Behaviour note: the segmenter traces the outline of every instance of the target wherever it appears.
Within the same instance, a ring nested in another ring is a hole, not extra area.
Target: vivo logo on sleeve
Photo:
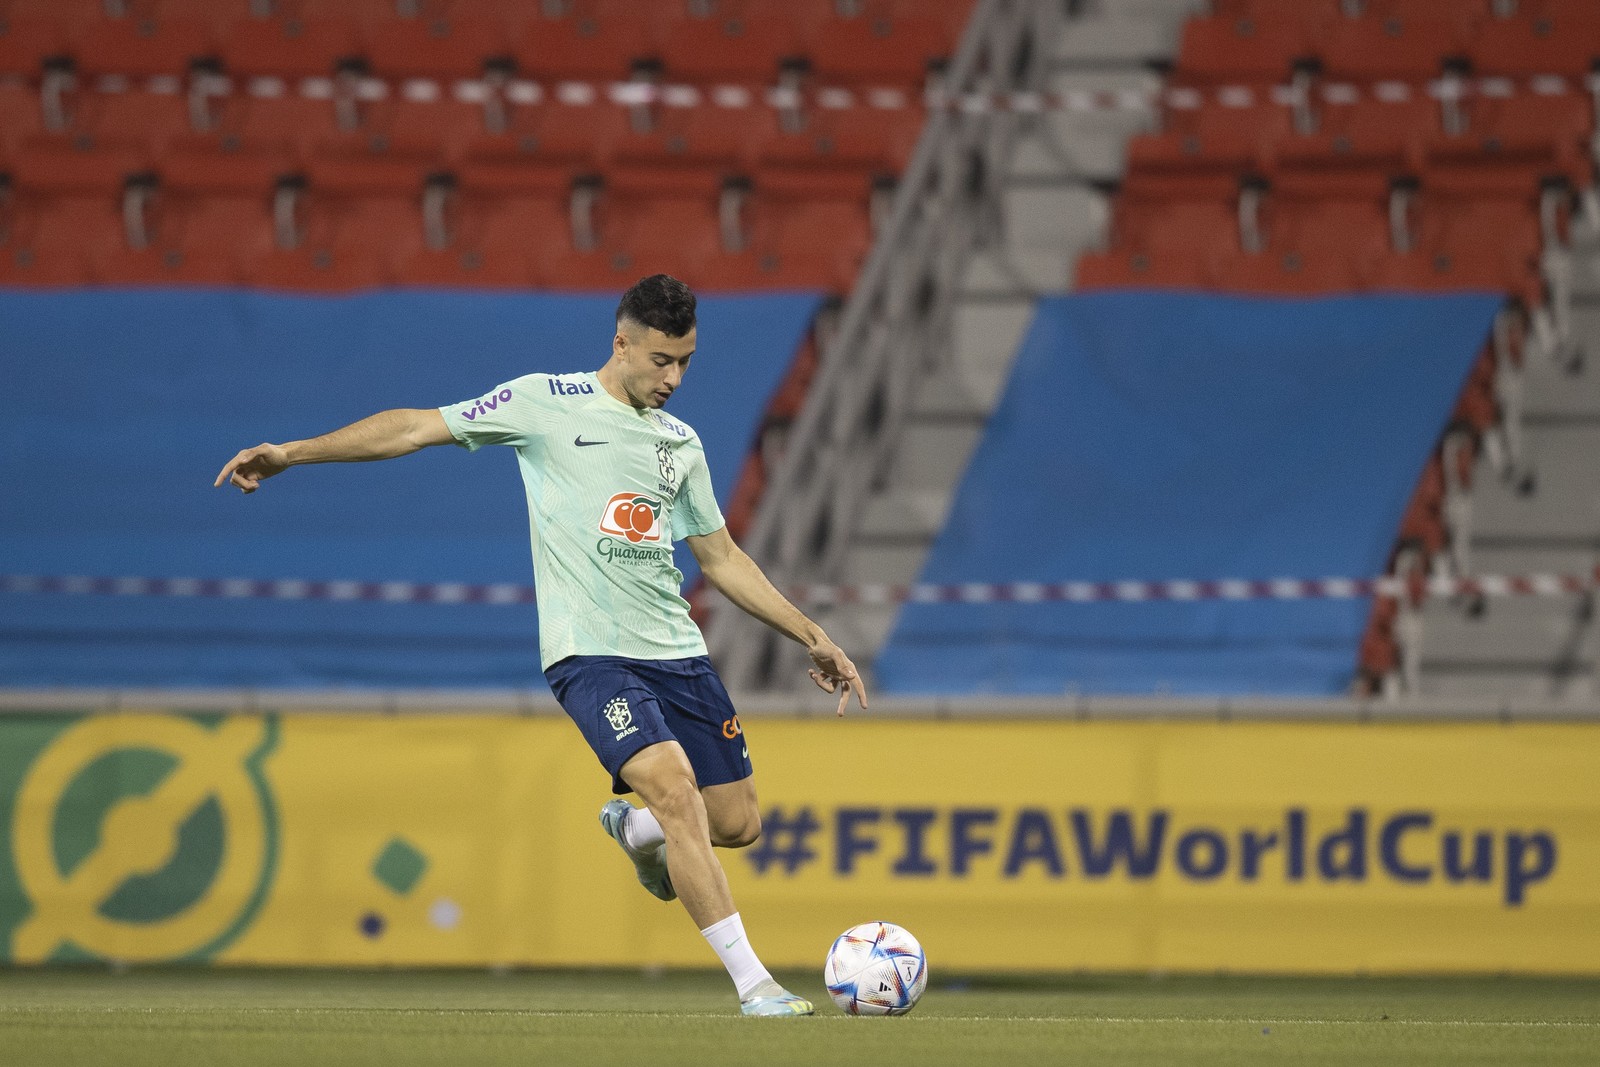
[[[511,389],[505,388],[499,392],[478,400],[474,405],[460,412],[463,417],[471,422],[479,416],[496,410],[500,404],[510,402],[514,394]]]

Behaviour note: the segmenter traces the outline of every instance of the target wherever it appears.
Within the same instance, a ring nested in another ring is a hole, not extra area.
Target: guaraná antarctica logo
[[[9,959],[18,963],[98,958],[135,962],[209,959],[248,928],[266,898],[277,864],[280,826],[262,766],[277,744],[279,725],[275,716],[180,716],[93,715],[74,722],[47,744],[28,768],[16,791],[10,829],[12,858],[26,909],[12,929]]]

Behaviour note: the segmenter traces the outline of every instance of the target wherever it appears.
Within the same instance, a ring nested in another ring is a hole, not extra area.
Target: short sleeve
[[[672,535],[674,542],[689,536],[697,536],[712,533],[724,526],[725,521],[716,501],[710,480],[709,469],[699,443],[696,439],[691,445],[693,458],[680,491],[675,498],[672,514]]]
[[[484,445],[526,446],[542,434],[550,414],[544,401],[549,393],[547,382],[549,375],[528,375],[509,382],[481,397],[439,409],[457,443],[474,452]]]

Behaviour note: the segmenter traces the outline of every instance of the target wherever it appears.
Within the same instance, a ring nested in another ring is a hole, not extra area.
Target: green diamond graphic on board
[[[400,837],[395,837],[388,842],[374,862],[373,873],[377,880],[397,894],[404,895],[410,892],[425,873],[428,863],[427,857],[415,847]]]

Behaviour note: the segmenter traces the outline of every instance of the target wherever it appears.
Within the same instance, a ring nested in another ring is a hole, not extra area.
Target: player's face
[[[633,407],[660,408],[664,406],[681,382],[695,349],[696,331],[692,329],[682,337],[671,337],[654,328],[623,323],[614,337],[614,356],[618,366],[618,381]]]

